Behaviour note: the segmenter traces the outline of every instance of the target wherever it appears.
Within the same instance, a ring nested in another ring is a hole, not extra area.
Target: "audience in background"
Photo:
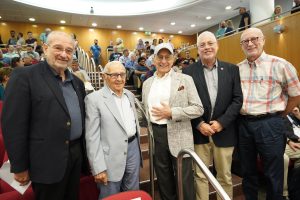
[[[158,41],[158,44],[160,44],[164,42],[163,39],[160,38]]]
[[[5,88],[7,83],[9,79],[13,69],[10,67],[4,67],[0,68],[0,101],[2,101],[3,100]]]
[[[279,19],[283,16],[281,16],[282,8],[280,5],[276,5],[273,13],[272,14],[271,19],[272,21],[278,19]]]
[[[137,50],[144,50],[145,48],[144,43],[142,39],[139,39],[137,44],[136,47]]]
[[[294,0],[294,4],[295,4],[293,8],[292,9],[291,14],[295,13],[300,11],[300,0]]]
[[[110,62],[113,61],[119,61],[119,57],[120,58],[122,54],[118,52],[118,47],[116,46],[114,46],[113,49],[114,50],[113,53],[110,54],[109,60]]]
[[[226,20],[226,24],[227,24],[226,28],[225,35],[226,36],[233,34],[235,32],[234,29],[235,29],[233,24],[232,20]]]
[[[51,29],[50,28],[46,28],[45,31],[46,32],[41,33],[39,39],[40,37],[40,40],[42,44],[46,43],[47,39],[48,36],[51,31]]]
[[[15,34],[15,31],[13,30],[10,31],[10,36],[11,36],[8,40],[7,45],[16,45],[18,40]]]
[[[129,61],[130,60],[129,55],[129,50],[128,49],[124,49],[123,51],[123,55],[119,58],[119,61],[125,66],[127,61]]]
[[[154,50],[157,44],[157,39],[153,39],[152,43],[150,47],[150,49],[153,49]]]
[[[24,62],[23,59],[22,59],[19,57],[15,57],[11,59],[11,66],[12,68],[23,67],[24,66]]]
[[[250,27],[251,22],[251,18],[249,13],[247,12],[245,7],[240,7],[239,12],[241,16],[241,18],[239,26],[239,31],[242,31]]]
[[[28,31],[27,34],[27,39],[25,41],[27,45],[32,45],[35,52],[37,45],[37,40],[35,37],[34,39],[31,31]]]
[[[124,46],[123,40],[121,38],[117,38],[116,41],[117,52],[121,54],[123,51],[125,47]]]
[[[19,32],[17,38],[18,39],[17,44],[18,45],[22,46],[26,44],[25,41],[25,39],[23,37],[23,33],[21,32]]]
[[[149,41],[145,41],[145,50],[150,50],[150,46]]]
[[[22,58],[27,57],[31,57],[31,58],[35,63],[41,60],[40,59],[39,53],[38,53],[34,51],[32,46],[31,45],[27,45],[26,50],[27,51],[22,52],[21,56]]]
[[[101,53],[101,48],[98,44],[98,40],[96,39],[94,39],[94,43],[90,48],[90,52],[94,60],[96,66],[99,66],[101,63],[100,59]]]
[[[219,24],[219,28],[216,33],[216,38],[219,38],[224,36],[225,34],[226,28],[227,30],[227,25],[225,21],[223,21]]]
[[[0,50],[0,67],[5,67],[9,66],[11,61],[10,58],[2,56],[4,55],[1,49]]]

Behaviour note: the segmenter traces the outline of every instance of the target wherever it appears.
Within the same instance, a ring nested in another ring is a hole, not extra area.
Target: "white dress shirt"
[[[158,120],[153,116],[151,111],[154,105],[156,107],[161,107],[161,102],[166,103],[164,104],[169,104],[170,95],[171,87],[171,79],[170,72],[161,77],[162,78],[158,77],[156,73],[154,75],[154,79],[152,83],[148,97],[149,112],[150,116],[150,120],[152,123],[161,124],[167,124],[167,119]]]

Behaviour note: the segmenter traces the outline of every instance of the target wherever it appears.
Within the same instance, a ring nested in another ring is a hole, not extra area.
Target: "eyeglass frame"
[[[54,50],[59,53],[65,52],[67,55],[73,55],[75,50],[73,48],[71,52],[71,48],[64,48],[61,46],[52,45],[44,43],[46,44],[46,45]],[[54,48],[57,47],[59,48]]]
[[[103,73],[109,76],[110,78],[114,79],[118,79],[119,76],[123,79],[127,78],[126,77],[126,73],[125,72],[123,73]]]
[[[250,41],[251,41],[251,43],[255,45],[259,42],[257,41],[262,37],[251,37],[251,38],[244,40],[243,39],[240,43],[240,45],[244,46],[248,46]]]

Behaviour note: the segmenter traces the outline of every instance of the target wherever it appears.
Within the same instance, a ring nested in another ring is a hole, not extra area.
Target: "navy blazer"
[[[47,62],[42,62],[35,65],[14,70],[7,85],[5,93],[2,116],[2,124],[4,140],[7,151],[11,164],[11,172],[18,173],[29,169],[30,179],[34,182],[49,184],[60,181],[64,176],[67,164],[69,152],[70,125],[71,119],[60,87]],[[83,131],[81,139],[84,151],[84,131],[85,113],[84,102],[85,92],[83,83],[75,76],[73,76],[72,84],[78,97],[82,117]]]
[[[204,74],[204,69],[201,61],[194,63],[183,70],[183,73],[190,75],[193,79],[204,108],[204,112],[203,116],[192,120],[194,139],[194,144],[204,144],[209,142],[209,138],[198,131],[197,126],[203,121],[209,124],[209,121],[216,120],[223,126],[223,130],[221,132],[217,133],[212,136],[214,142],[216,146],[221,147],[228,147],[236,145],[237,132],[237,128],[235,122],[239,114],[239,112],[242,106],[243,98],[241,87],[239,69],[236,65],[224,62],[218,60],[218,89],[216,101],[214,111],[212,117],[211,116],[212,108],[209,95],[207,86]]]

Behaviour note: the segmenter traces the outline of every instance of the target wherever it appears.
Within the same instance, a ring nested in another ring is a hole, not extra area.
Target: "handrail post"
[[[147,121],[148,129],[147,127],[148,132],[149,146],[149,162],[150,180],[150,188],[151,192],[152,200],[155,200],[155,194],[154,177],[154,171],[153,154],[153,134],[151,129],[149,129],[150,124],[148,120],[144,109],[140,102],[137,98],[135,98],[135,102],[138,107],[142,112],[142,113]]]
[[[182,164],[183,156],[187,154],[191,156],[208,180],[212,185],[222,200],[230,200],[230,198],[219,183],[215,178],[213,175],[203,162],[195,152],[189,149],[183,149],[178,153],[177,160],[177,166],[178,186],[178,196],[179,200],[183,200],[183,196],[182,179]]]

